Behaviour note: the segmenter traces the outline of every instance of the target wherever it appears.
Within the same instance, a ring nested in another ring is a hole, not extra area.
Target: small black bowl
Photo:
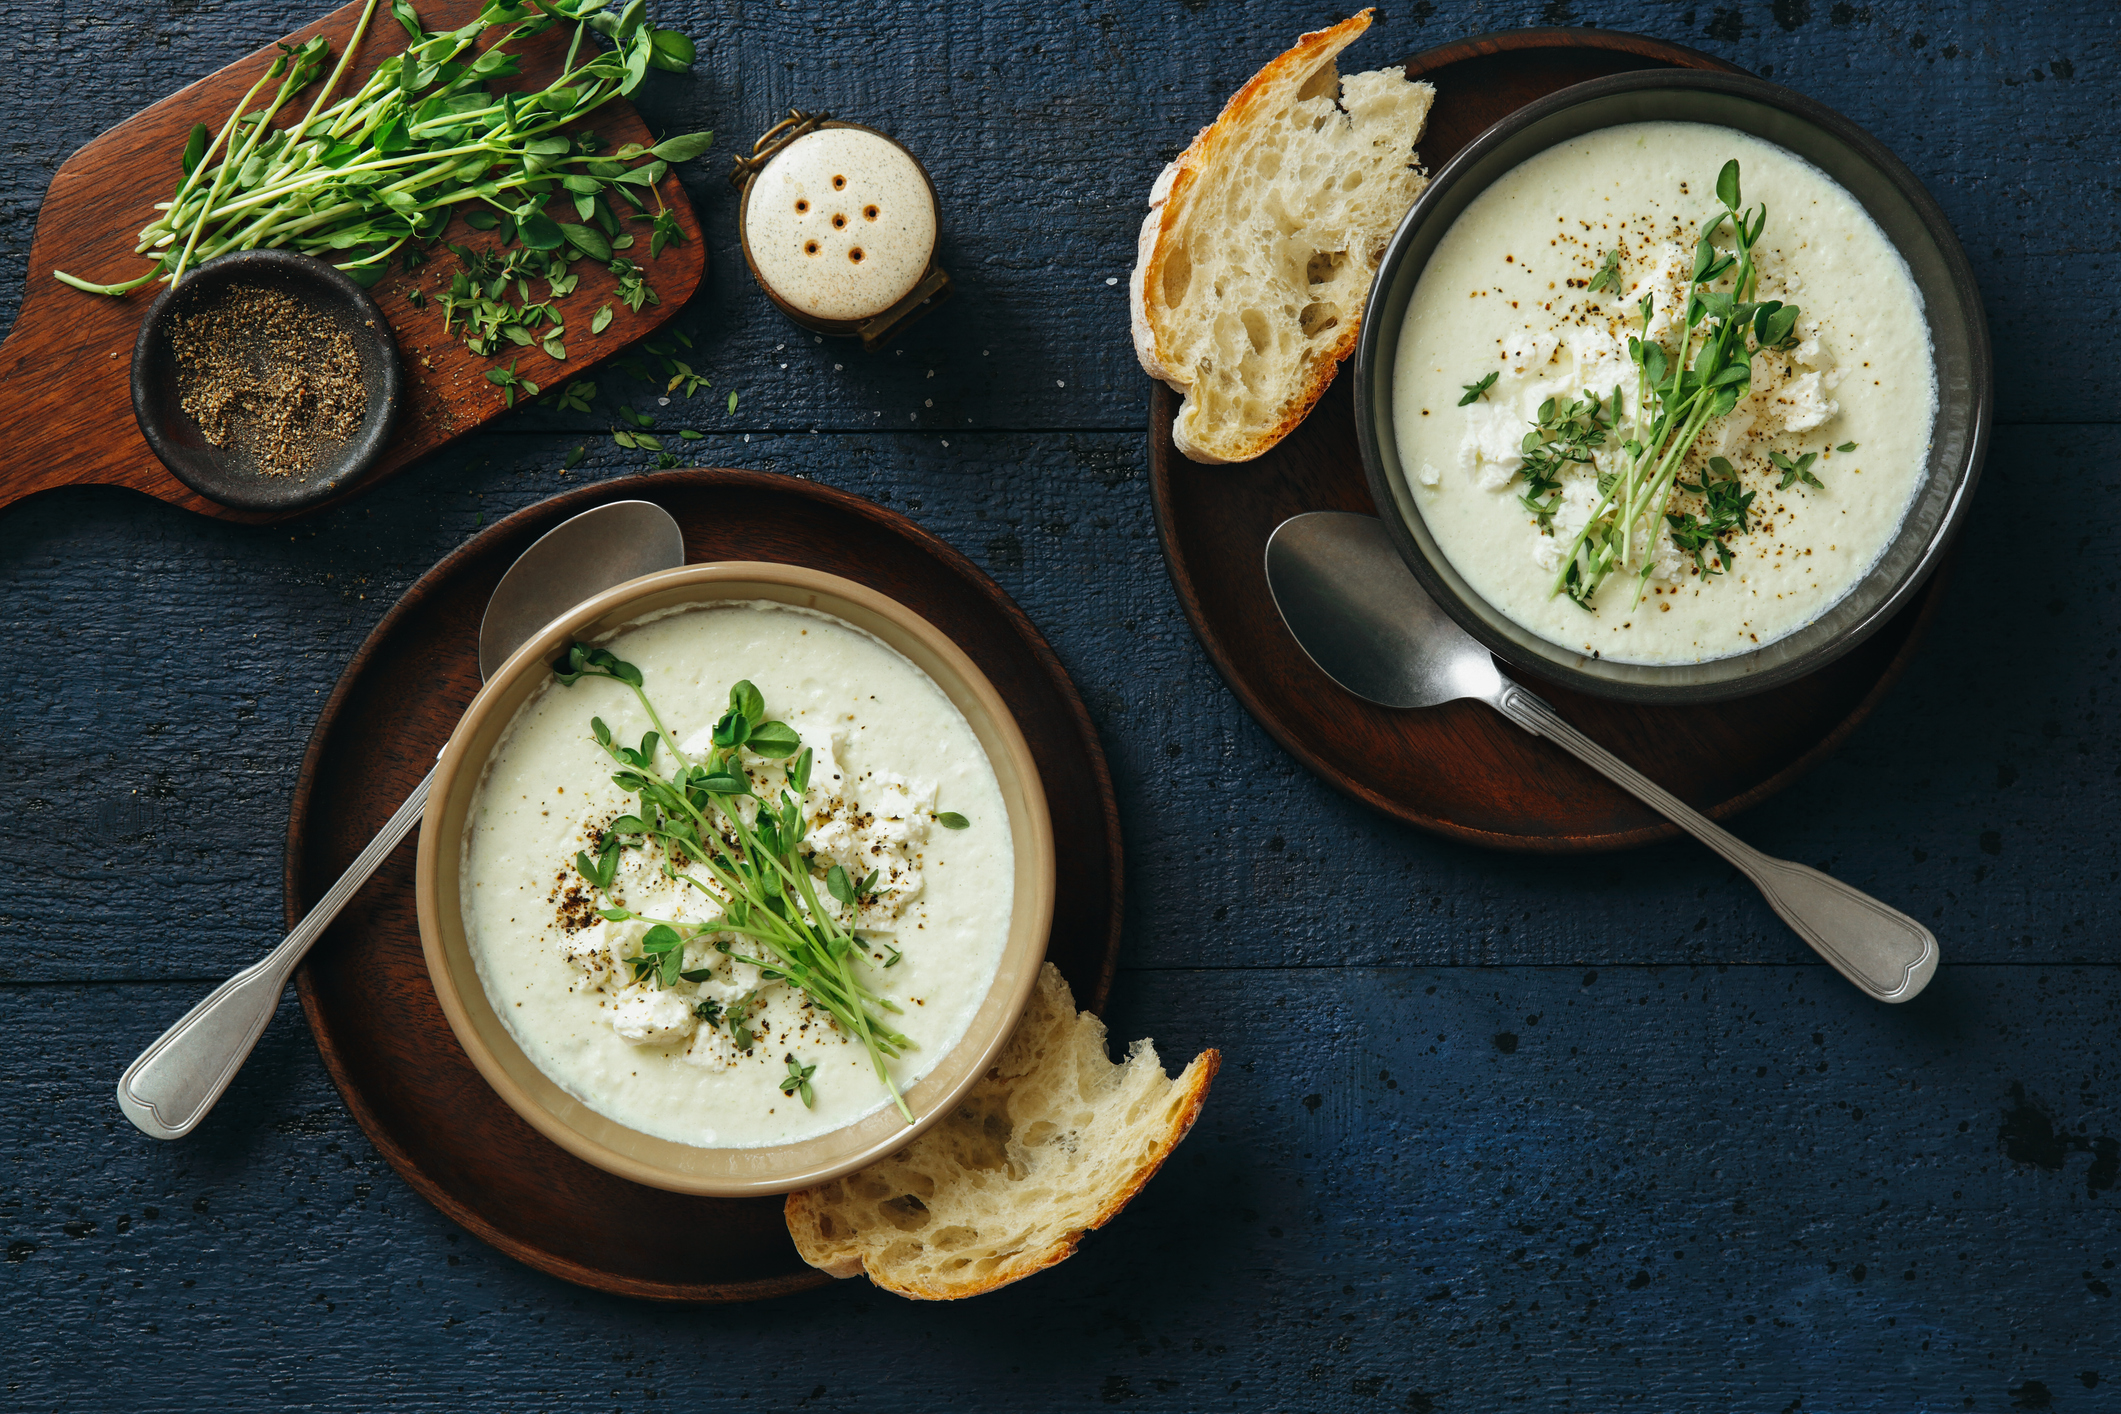
[[[205,263],[159,296],[143,318],[132,355],[131,392],[138,425],[149,446],[172,474],[194,491],[227,507],[254,511],[291,511],[314,505],[336,494],[374,465],[388,441],[401,404],[402,365],[388,322],[368,291],[325,261],[289,250],[263,249],[230,253]],[[361,426],[329,462],[300,477],[258,472],[246,458],[210,444],[181,405],[170,331],[174,318],[206,309],[232,285],[263,287],[286,293],[348,335],[359,353],[368,407]]]

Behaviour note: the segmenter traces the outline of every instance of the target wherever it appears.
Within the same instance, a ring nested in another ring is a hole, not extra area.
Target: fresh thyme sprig
[[[1605,253],[1600,267],[1588,283],[1588,290],[1595,292],[1603,290],[1618,294],[1621,289],[1621,278],[1619,270],[1620,253],[1617,247]]]
[[[1564,406],[1552,397],[1541,403],[1536,424],[1523,438],[1520,449],[1527,490],[1519,499],[1536,516],[1542,529],[1551,533],[1552,517],[1561,505],[1563,490],[1562,474],[1568,467],[1592,464],[1596,449],[1604,445],[1618,398],[1617,388],[1613,400],[1603,401],[1595,393]]]
[[[1749,530],[1748,513],[1757,492],[1741,492],[1741,479],[1729,460],[1719,456],[1710,458],[1700,483],[1677,482],[1677,489],[1702,495],[1706,503],[1706,520],[1691,515],[1667,514],[1668,533],[1679,550],[1691,554],[1699,571],[1705,575],[1727,572],[1734,556],[1725,539],[1733,533],[1745,533]],[[1718,566],[1711,569],[1704,552],[1712,544],[1717,554]]]
[[[1808,452],[1794,459],[1781,452],[1770,452],[1770,462],[1784,474],[1776,489],[1787,489],[1799,481],[1813,488],[1824,489],[1823,484],[1811,469],[1820,456],[1818,452]]]
[[[1458,406],[1462,407],[1470,405],[1484,397],[1486,393],[1497,381],[1499,371],[1491,371],[1483,377],[1475,382],[1463,385],[1463,395],[1459,401]]]
[[[811,1078],[816,1069],[816,1063],[803,1067],[791,1053],[783,1055],[789,1073],[779,1081],[779,1088],[784,1094],[798,1095],[806,1108],[814,1108],[814,1091]]]
[[[900,1010],[856,975],[868,959],[851,926],[852,904],[876,883],[874,873],[857,888],[837,866],[825,871],[826,888],[848,911],[846,923],[819,902],[815,856],[800,849],[808,829],[801,805],[813,758],[792,727],[766,718],[762,697],[750,681],[738,682],[730,691],[728,709],[712,728],[709,753],[696,762],[680,750],[645,691],[641,670],[604,649],[576,643],[554,676],[570,687],[591,676],[611,679],[630,689],[654,726],[635,748],[616,741],[601,718],[591,719],[594,739],[620,768],[611,780],[638,799],[638,810],[613,821],[602,834],[597,855],[577,854],[577,871],[607,902],[599,911],[614,922],[639,916],[608,899],[623,848],[658,848],[661,873],[704,894],[720,907],[721,917],[701,925],[675,925],[657,919],[642,940],[642,956],[653,964],[630,960],[637,978],[669,986],[689,975],[681,968],[685,943],[712,934],[734,934],[756,945],[756,956],[721,941],[716,948],[731,958],[758,967],[765,981],[791,984],[866,1047],[877,1075],[909,1125],[914,1118],[885,1065],[914,1044],[881,1016]],[[776,800],[756,794],[745,755],[788,764]],[[754,1002],[748,997],[723,1013],[733,1041],[748,1051],[755,1039],[747,1024]],[[678,766],[666,776],[657,763],[666,749]],[[748,822],[737,805],[747,797],[755,803]]]

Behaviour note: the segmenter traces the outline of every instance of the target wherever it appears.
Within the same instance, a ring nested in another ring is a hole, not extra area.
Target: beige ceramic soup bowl
[[[473,701],[441,754],[419,838],[416,891],[422,947],[438,1000],[466,1054],[502,1099],[539,1132],[579,1158],[628,1180],[676,1192],[717,1196],[763,1196],[811,1186],[888,1155],[943,1115],[997,1057],[1019,1017],[1044,957],[1054,898],[1054,847],[1043,787],[1025,740],[1001,697],[973,661],[936,627],[894,600],[847,579],[790,565],[735,562],[689,566],[636,579],[589,600],[549,625],[509,658]],[[532,1064],[491,1005],[470,952],[460,901],[463,846],[469,814],[487,764],[519,708],[550,679],[552,664],[574,640],[591,641],[643,615],[679,606],[763,599],[823,611],[874,635],[927,673],[965,717],[997,776],[1014,842],[1014,903],[999,968],[964,1037],[905,1097],[917,1120],[910,1129],[889,1105],[847,1126],[800,1143],[754,1148],[699,1148],[644,1134],[599,1114]]]

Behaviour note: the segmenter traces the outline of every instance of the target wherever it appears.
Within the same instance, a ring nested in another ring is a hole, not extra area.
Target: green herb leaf
[[[788,1073],[778,1084],[784,1094],[799,1095],[806,1108],[814,1107],[814,1093],[810,1077],[815,1073],[816,1065],[802,1066],[791,1053],[785,1056]]]
[[[771,759],[785,758],[801,748],[801,739],[794,729],[779,721],[768,721],[752,729],[744,745],[755,754]]]
[[[609,260],[612,255],[612,248],[605,234],[593,227],[576,223],[557,222],[557,228],[567,241],[589,256],[599,260]]]
[[[593,315],[590,326],[591,334],[600,334],[611,324],[613,317],[613,310],[609,304],[605,304]]]
[[[194,125],[187,139],[181,160],[183,175],[190,177],[203,159],[211,138],[208,128],[202,123]]]
[[[652,50],[650,62],[655,68],[681,73],[689,68],[696,59],[696,46],[690,38],[679,32],[670,30],[654,30],[651,36]]]
[[[704,154],[711,148],[714,138],[713,132],[705,131],[665,139],[647,150],[653,155],[664,161],[675,164],[694,159]]]
[[[1588,289],[1592,291],[1608,291],[1617,295],[1621,289],[1621,278],[1619,270],[1620,253],[1617,247],[1604,253],[1600,267],[1588,283]]]
[[[1735,214],[1740,206],[1740,168],[1736,158],[1726,162],[1719,173],[1716,184],[1716,192],[1719,199],[1729,211]]]
[[[1463,385],[1464,393],[1457,406],[1467,406],[1481,399],[1497,380],[1500,370],[1489,372],[1486,376],[1473,383]],[[735,394],[731,394],[731,411],[734,410]]]
[[[1848,441],[1837,446],[1835,450],[1842,453],[1847,453],[1852,452],[1857,449],[1858,445],[1855,441]]]
[[[934,818],[936,822],[945,828],[955,830],[960,830],[968,828],[970,822],[961,814],[954,812],[940,812]]]

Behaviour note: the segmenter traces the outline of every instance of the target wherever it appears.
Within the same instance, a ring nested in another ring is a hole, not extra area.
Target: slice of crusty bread
[[[1186,396],[1172,431],[1178,449],[1197,462],[1220,463],[1256,458],[1300,423],[1355,348],[1365,301],[1388,239],[1428,180],[1411,164],[1435,91],[1392,68],[1339,78],[1334,58],[1370,26],[1369,9],[1330,29],[1309,34],[1253,77],[1154,183],[1129,290],[1134,339],[1143,369]]]
[[[1104,1024],[1091,1013],[1077,1014],[1068,985],[1049,962],[1003,1055],[951,1114],[888,1159],[813,1189],[789,1194],[784,1213],[803,1260],[840,1278],[867,1272],[874,1283],[901,1296],[949,1300],[987,1292],[1057,1263],[1071,1254],[1084,1232],[1111,1220],[1151,1177],[1190,1129],[1219,1065],[1219,1051],[1204,1051],[1174,1080],[1164,1075],[1152,1042],[1137,1041],[1119,1066],[1106,1057]]]

